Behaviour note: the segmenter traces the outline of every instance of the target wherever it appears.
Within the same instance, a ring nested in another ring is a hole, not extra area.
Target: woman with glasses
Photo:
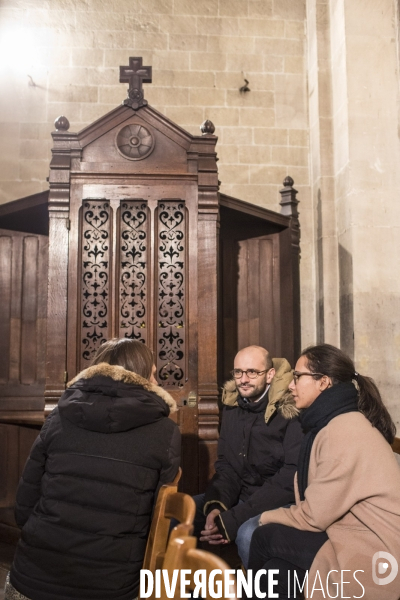
[[[301,409],[300,419],[306,432],[300,451],[298,469],[295,479],[296,505],[262,513],[251,541],[249,567],[254,570],[265,569],[260,586],[267,598],[298,598],[302,585],[305,596],[315,599],[334,597],[338,598],[361,597],[365,600],[398,600],[400,593],[400,575],[397,570],[400,559],[400,470],[390,446],[394,439],[395,427],[373,380],[357,373],[349,357],[332,345],[324,344],[305,349],[297,363],[290,386],[297,408]]]

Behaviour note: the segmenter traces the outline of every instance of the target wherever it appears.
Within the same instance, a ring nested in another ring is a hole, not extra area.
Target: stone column
[[[400,190],[399,106],[398,19],[396,4],[390,0],[367,2],[360,0],[307,0],[308,24],[314,23],[314,31],[309,26],[309,79],[314,201],[314,240],[317,250],[317,286],[320,305],[317,320],[324,324],[319,329],[318,340],[337,343],[355,360],[357,371],[375,378],[394,419],[400,423],[400,410],[397,397],[400,380],[400,279],[397,274],[397,264],[400,251],[400,214],[396,205]],[[332,252],[332,259],[326,260],[326,247]],[[320,205],[318,194],[321,189]]]
[[[335,197],[334,188],[332,109],[332,98],[329,0],[308,0],[307,5],[308,61],[309,112],[310,142],[310,172],[314,225],[315,281],[316,324],[315,329],[317,342],[328,342],[335,345],[339,345],[339,301],[338,262]]]

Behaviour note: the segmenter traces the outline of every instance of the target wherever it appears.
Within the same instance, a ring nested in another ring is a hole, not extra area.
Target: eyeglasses
[[[320,373],[300,372],[293,371],[293,380],[296,385],[298,381],[302,376],[310,376],[314,378],[320,378],[324,376],[324,374]]]
[[[244,373],[248,378],[253,379],[254,379],[267,372],[268,370],[259,371],[254,369],[240,370],[242,369],[234,369],[231,371],[231,375],[236,379],[240,379]]]

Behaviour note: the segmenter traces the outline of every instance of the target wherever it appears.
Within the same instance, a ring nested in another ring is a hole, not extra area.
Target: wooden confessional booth
[[[203,489],[212,472],[218,435],[220,387],[229,376],[236,350],[251,343],[267,347],[274,356],[286,356],[293,364],[300,347],[299,282],[299,229],[296,194],[291,177],[286,177],[281,195],[281,214],[219,194],[215,128],[208,120],[202,126],[203,136],[193,136],[149,106],[143,97],[142,82],[151,82],[151,67],[143,67],[141,59],[131,58],[128,67],[120,67],[120,80],[129,82],[128,98],[121,105],[80,132],[71,134],[66,117],[56,119],[48,191],[0,206],[1,313],[0,322],[0,479],[0,540],[13,541],[17,534],[13,517],[13,506],[18,480],[30,448],[45,417],[54,408],[68,381],[89,364],[96,348],[108,338],[125,336],[144,341],[155,351],[159,383],[175,397],[180,407],[176,417],[183,435],[182,462],[182,489],[191,494]]]

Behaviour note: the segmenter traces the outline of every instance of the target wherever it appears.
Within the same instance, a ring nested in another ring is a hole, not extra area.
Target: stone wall
[[[310,104],[311,205],[314,217],[314,274],[316,298],[315,339],[339,345],[354,359],[358,371],[375,379],[396,422],[400,425],[400,406],[397,396],[400,378],[400,279],[397,275],[397,264],[400,251],[400,215],[397,204],[400,193],[399,93],[398,28],[397,4],[391,0],[307,0],[307,13]]]
[[[279,198],[278,190],[287,173],[293,177],[305,203],[307,194],[301,191],[308,186],[308,134],[305,59],[305,0],[42,0],[2,0],[0,11],[0,36],[7,51],[2,48],[0,114],[1,203],[46,189],[51,140],[50,135],[55,118],[62,114],[70,120],[72,132],[81,129],[121,103],[125,96],[126,85],[119,83],[119,65],[127,64],[129,56],[142,56],[145,65],[153,65],[153,84],[145,86],[145,95],[152,106],[192,133],[199,134],[199,126],[207,118],[214,122],[219,139],[218,146],[220,177],[223,192],[277,210]],[[245,77],[249,82],[250,93],[240,93]]]

